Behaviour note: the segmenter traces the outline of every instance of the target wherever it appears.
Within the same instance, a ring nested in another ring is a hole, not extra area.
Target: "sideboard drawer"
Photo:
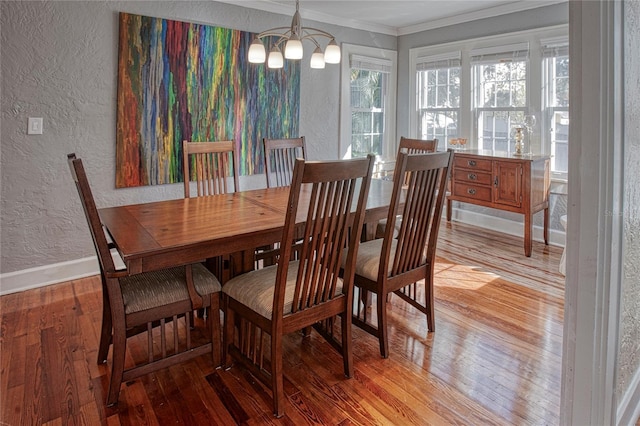
[[[476,156],[472,157],[461,155],[455,155],[454,160],[454,169],[459,168],[470,169],[484,171],[491,173],[492,171],[492,159],[481,159]]]
[[[469,184],[465,183],[455,182],[453,193],[455,196],[490,202],[493,200],[491,194],[492,188],[483,186]]]
[[[458,182],[465,182],[474,183],[482,185],[492,185],[492,177],[491,173],[481,172],[473,170],[463,169],[455,169],[454,174],[454,180]]]

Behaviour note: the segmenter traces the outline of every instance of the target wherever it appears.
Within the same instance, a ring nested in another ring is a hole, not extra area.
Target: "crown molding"
[[[453,16],[404,27],[396,27],[368,22],[360,20],[340,17],[311,10],[301,7],[302,20],[306,19],[344,27],[395,36],[406,35],[443,27],[523,11],[561,3],[567,3],[569,0],[526,0],[524,1],[517,1],[503,5],[487,8],[482,10]],[[291,6],[269,0],[215,0],[220,2],[267,12],[292,16],[295,11]]]
[[[519,12],[562,3],[567,3],[569,0],[541,0],[539,1],[520,1],[499,6],[484,9],[480,11],[471,12],[448,17],[410,26],[399,28],[397,30],[398,35],[406,35],[457,24]]]

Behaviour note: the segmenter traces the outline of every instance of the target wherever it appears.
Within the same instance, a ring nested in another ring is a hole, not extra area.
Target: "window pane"
[[[439,140],[438,144],[438,148],[443,150],[447,148],[447,144],[450,138],[456,138],[459,136],[457,126],[459,113],[456,111],[436,111],[422,110],[420,118],[418,121],[418,137],[422,139],[432,139],[436,138]]]
[[[554,111],[552,118],[552,128],[550,129],[551,137],[551,143],[552,151],[554,155],[552,161],[552,171],[557,172],[568,172],[568,144],[569,122],[569,116],[568,111]]]
[[[481,111],[479,114],[478,123],[479,145],[480,149],[496,150],[510,152],[514,151],[515,142],[513,128],[522,123],[524,119],[524,111]]]
[[[478,80],[477,105],[482,108],[493,107],[501,108],[510,107],[525,107],[527,102],[526,97],[526,82],[527,74],[525,61],[519,61],[515,62],[510,62],[486,65],[476,65]]]

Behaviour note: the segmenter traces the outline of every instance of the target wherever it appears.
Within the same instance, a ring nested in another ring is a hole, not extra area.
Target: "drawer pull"
[[[470,166],[475,167],[476,165],[476,161],[472,160],[468,160],[468,166]]]
[[[468,188],[467,191],[467,193],[471,195],[475,195],[476,194],[476,190],[472,188]]]
[[[477,175],[473,173],[469,173],[468,175],[468,179],[471,180],[477,180]]]

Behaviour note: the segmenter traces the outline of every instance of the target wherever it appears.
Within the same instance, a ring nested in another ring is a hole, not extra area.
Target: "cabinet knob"
[[[473,188],[468,188],[467,191],[467,193],[471,195],[475,195],[476,194],[476,190]]]
[[[468,166],[472,166],[472,167],[476,166],[476,161],[472,160],[468,160]]]
[[[494,180],[494,186],[496,186],[497,188],[498,184],[498,177],[496,176]]]
[[[471,180],[477,180],[477,175],[473,173],[469,173],[468,175],[468,179]]]

